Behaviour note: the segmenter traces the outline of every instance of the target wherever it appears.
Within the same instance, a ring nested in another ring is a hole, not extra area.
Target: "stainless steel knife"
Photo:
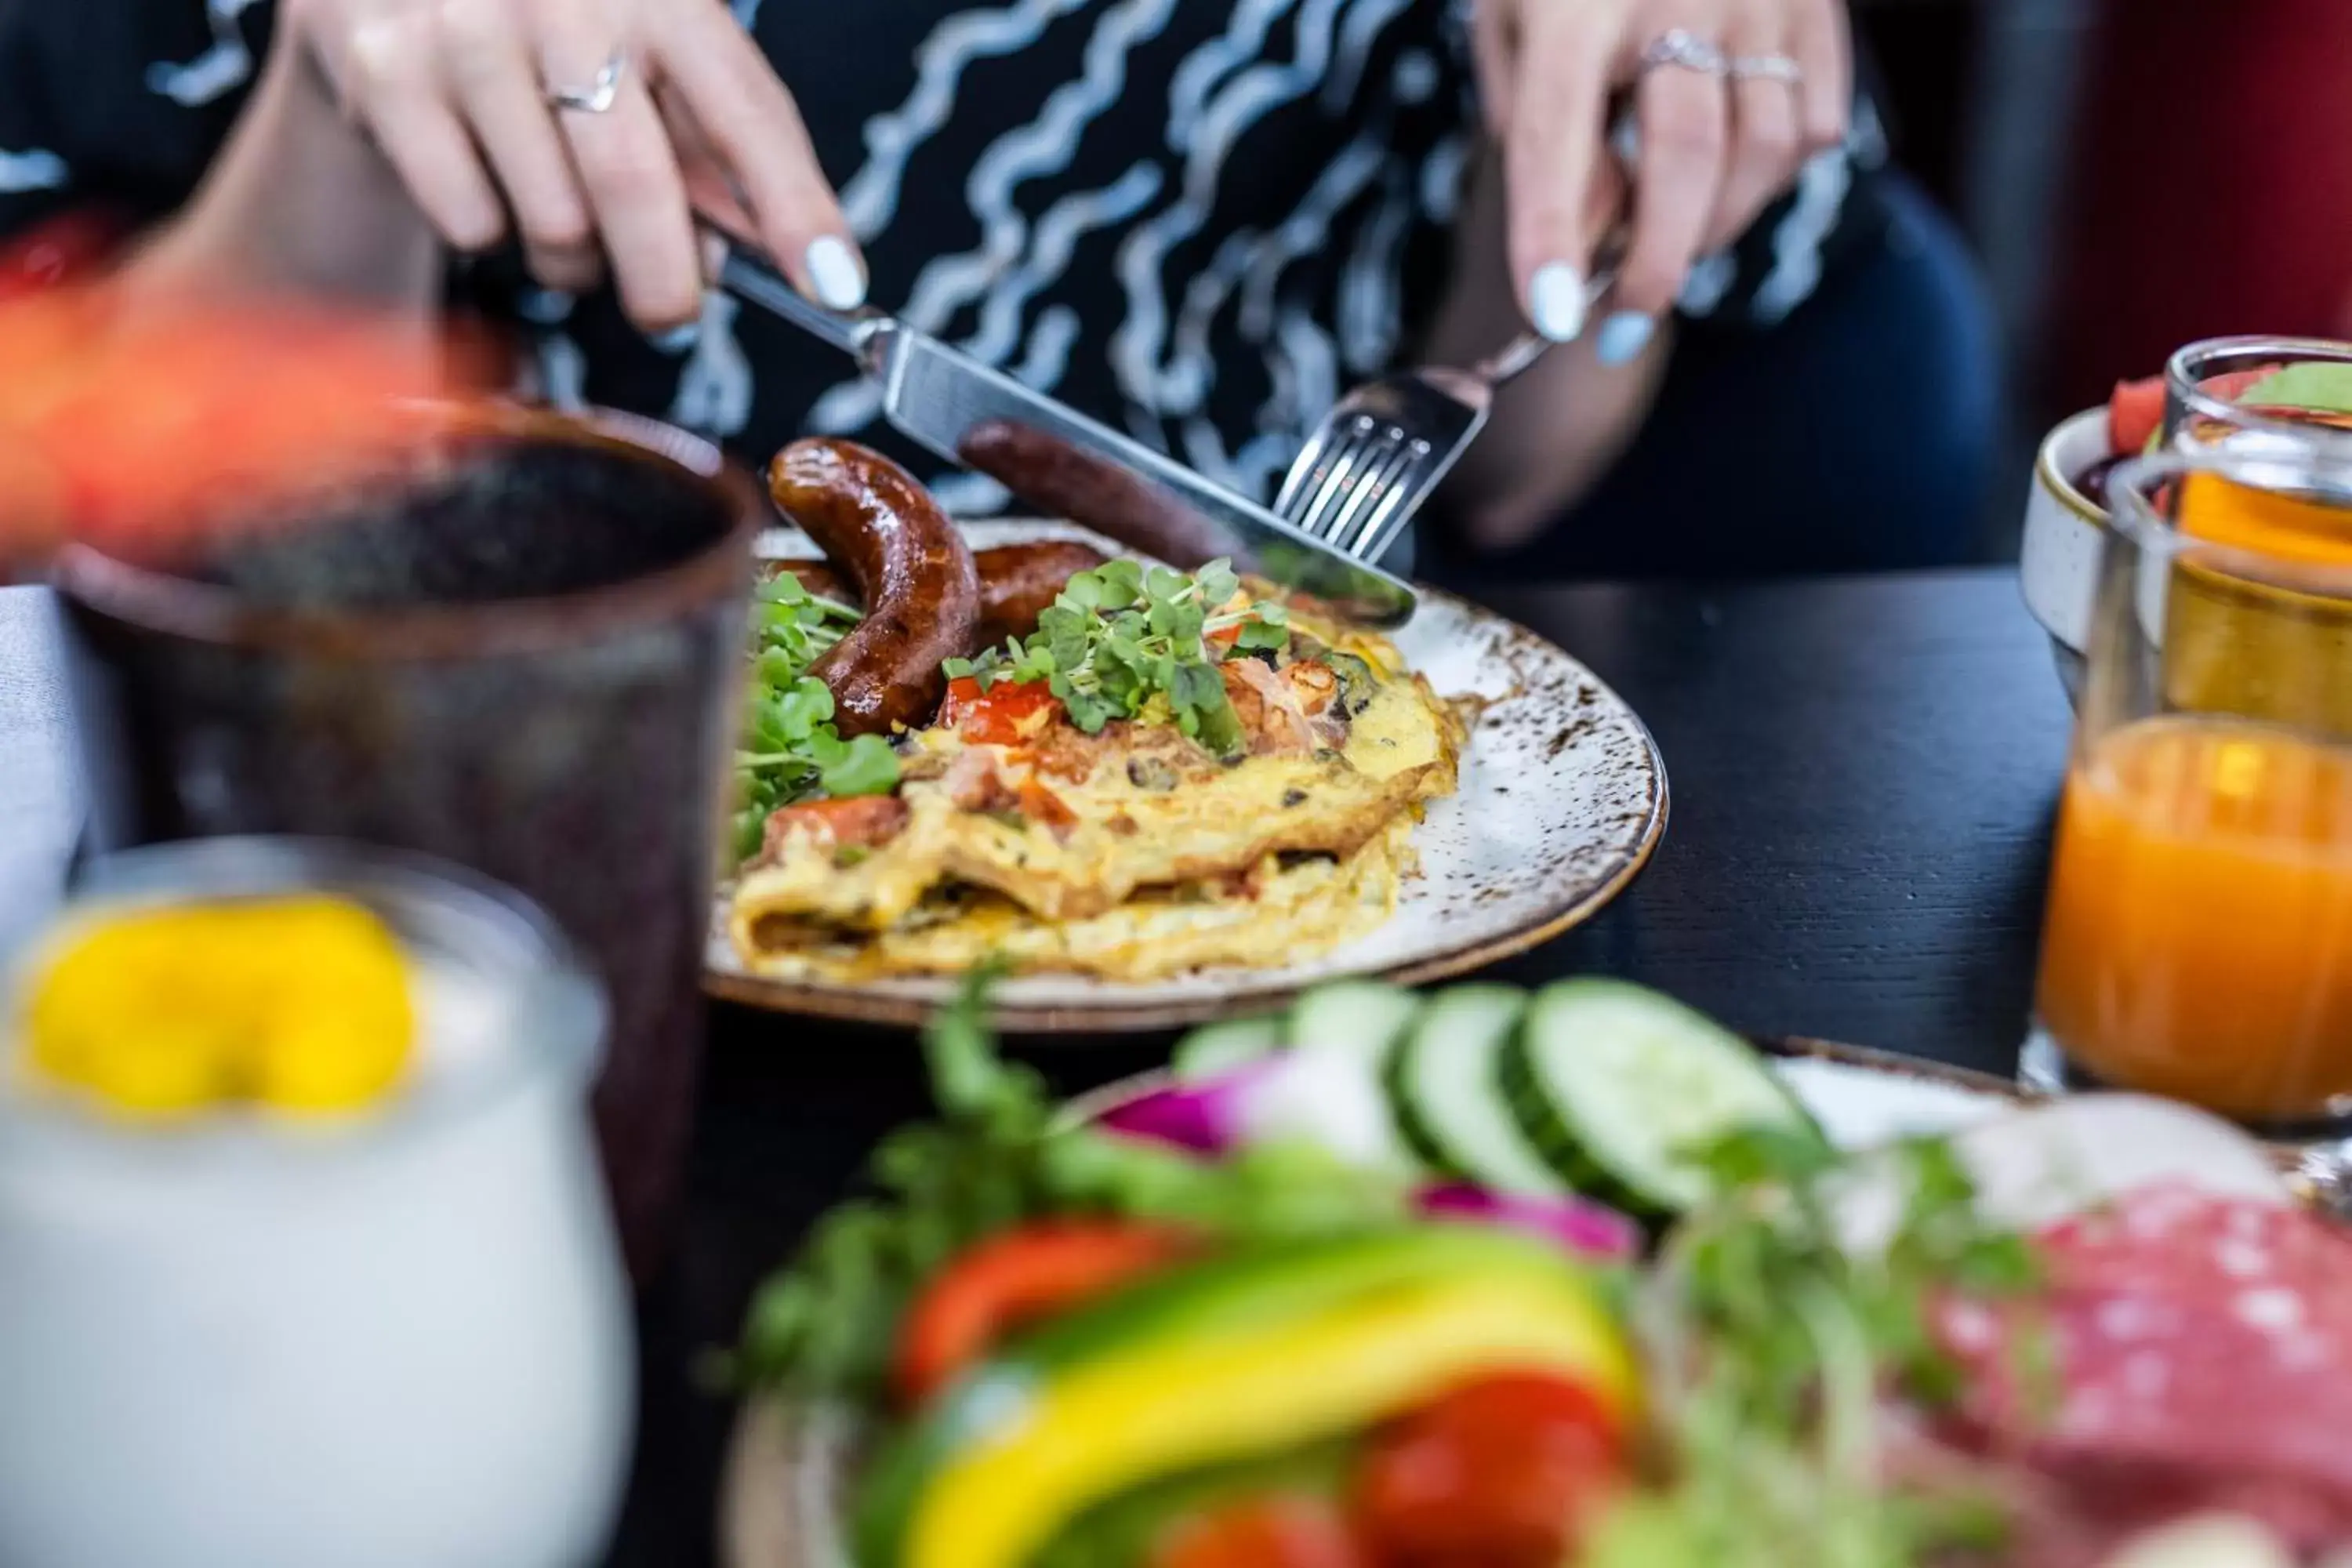
[[[839,314],[813,304],[765,264],[731,246],[719,279],[722,287],[853,356],[883,390],[885,416],[896,428],[938,455],[993,478],[1039,515],[1066,519],[1181,568],[1227,556],[1237,569],[1325,601],[1350,617],[1379,627],[1401,625],[1415,612],[1415,595],[1408,584],[1292,527],[1265,508],[876,310]]]

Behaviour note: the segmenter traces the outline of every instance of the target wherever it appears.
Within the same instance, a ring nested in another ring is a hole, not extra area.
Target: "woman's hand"
[[[1805,159],[1843,141],[1850,108],[1851,64],[1843,0],[1478,0],[1474,15],[1477,69],[1490,128],[1504,153],[1511,277],[1530,321],[1548,336],[1563,341],[1582,333],[1586,272],[1601,237],[1591,214],[1618,211],[1626,194],[1608,142],[1612,99],[1631,90],[1639,145],[1632,199],[1632,237],[1610,315],[1594,344],[1604,363],[1627,363],[1645,350],[1696,259],[1737,237],[1791,180]],[[1720,53],[1724,70],[1643,60],[1659,41],[1675,31]]]
[[[648,332],[680,327],[698,316],[704,271],[690,205],[769,251],[814,300],[840,310],[863,302],[866,273],[789,92],[720,0],[288,0],[276,47],[291,52],[381,152],[418,208],[448,247],[478,252],[515,235],[536,278],[552,289],[579,291],[609,268],[627,313]],[[561,107],[553,100],[565,89],[590,101]]]

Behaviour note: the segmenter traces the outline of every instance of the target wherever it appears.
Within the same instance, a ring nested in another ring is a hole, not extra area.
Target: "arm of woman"
[[[86,273],[110,257],[131,283],[341,299],[424,318],[437,301],[445,256],[438,237],[361,127],[338,112],[293,49],[272,52],[255,82],[258,7],[173,0],[93,0],[71,7],[46,0],[0,0],[0,245],[38,264],[17,281],[37,285]]]
[[[123,268],[127,280],[176,292],[222,289],[341,301],[427,319],[438,305],[446,259],[442,237],[401,183],[399,175],[353,121],[338,112],[322,82],[292,47],[273,48],[259,80],[217,157],[185,208],[146,237]]]

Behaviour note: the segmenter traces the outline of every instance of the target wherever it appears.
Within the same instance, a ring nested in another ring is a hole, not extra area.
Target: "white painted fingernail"
[[[1655,322],[1652,316],[1630,310],[1612,315],[1602,325],[1596,339],[1596,355],[1603,365],[1621,366],[1631,363],[1645,350],[1654,335]]]
[[[713,234],[704,234],[699,240],[700,263],[706,282],[715,283],[724,268],[729,253],[728,244],[722,237]]]
[[[1565,261],[1552,261],[1540,266],[1530,279],[1528,303],[1531,322],[1542,335],[1554,342],[1569,342],[1579,336],[1584,328],[1587,310],[1584,281],[1579,270]]]
[[[865,271],[847,244],[838,237],[824,236],[812,242],[805,252],[804,266],[818,302],[832,310],[846,311],[860,307],[866,300],[866,284]]]
[[[691,350],[698,341],[700,331],[699,321],[689,321],[666,331],[651,336],[648,341],[658,351],[666,354],[682,354]]]
[[[1631,166],[1639,164],[1642,138],[1637,117],[1629,111],[1613,123],[1610,136],[1612,150],[1622,163]]]

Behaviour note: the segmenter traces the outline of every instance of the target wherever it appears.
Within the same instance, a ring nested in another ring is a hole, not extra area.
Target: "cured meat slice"
[[[2214,1198],[2179,1184],[2137,1193],[2122,1203],[2060,1223],[2042,1232],[2042,1245],[2058,1280],[2115,1289],[2135,1289],[2211,1306],[2233,1303],[2249,1289],[2270,1286],[2293,1289],[2309,1317],[2352,1331],[2352,1237],[2302,1209]]]
[[[2263,1520],[2299,1550],[2315,1551],[2352,1539],[2352,1238],[2306,1212],[2168,1186],[2146,1190],[2041,1232],[2049,1287],[2033,1303],[1995,1309],[1969,1300],[1948,1304],[1937,1323],[1944,1342],[1969,1373],[1960,1421],[1983,1450],[2012,1456],[2061,1483],[2073,1506],[2098,1518],[2147,1521],[2194,1510],[2225,1508]]]

